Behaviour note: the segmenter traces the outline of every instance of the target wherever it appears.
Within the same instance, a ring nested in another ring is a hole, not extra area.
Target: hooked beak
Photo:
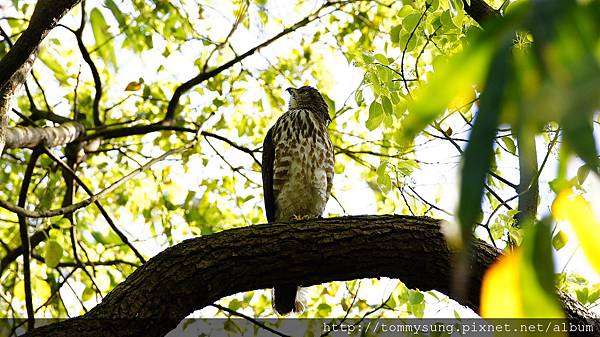
[[[289,94],[293,96],[295,92],[298,89],[290,87],[284,90],[289,93]]]

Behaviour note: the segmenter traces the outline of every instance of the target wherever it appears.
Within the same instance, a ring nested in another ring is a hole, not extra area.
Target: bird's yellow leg
[[[293,214],[295,215],[292,215],[291,219],[294,221],[308,220],[312,218],[310,215],[299,215]]]

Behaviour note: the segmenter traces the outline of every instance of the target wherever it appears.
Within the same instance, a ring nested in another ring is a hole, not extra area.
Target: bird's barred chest
[[[321,216],[330,194],[334,168],[334,159],[333,146],[329,137],[327,126],[319,120],[315,113],[307,109],[293,109],[282,115],[275,125],[273,140],[275,150],[273,170],[273,186],[275,201],[277,205],[275,216],[277,220],[283,221],[295,218],[309,218]]]

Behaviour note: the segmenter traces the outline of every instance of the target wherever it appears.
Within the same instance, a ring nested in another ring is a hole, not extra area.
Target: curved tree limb
[[[38,0],[29,25],[6,55],[0,61],[0,87],[2,89],[27,61],[30,56],[36,52],[40,44],[47,34],[68,11],[81,0]]]
[[[313,220],[285,224],[265,224],[224,231],[216,234],[187,240],[160,253],[138,269],[104,298],[103,302],[83,316],[34,330],[26,336],[164,336],[190,313],[213,303],[220,298],[240,292],[273,287],[275,283],[298,281],[307,286],[332,281],[379,277],[399,278],[410,288],[433,289],[449,294],[455,255],[447,246],[441,230],[439,220],[423,217],[385,215],[381,216],[358,216]],[[461,304],[477,310],[479,303],[479,290],[483,274],[489,265],[500,255],[499,251],[481,241],[475,241],[474,256],[471,266],[471,288]],[[564,301],[568,315],[584,320],[591,315],[580,307],[572,308],[570,301]]]

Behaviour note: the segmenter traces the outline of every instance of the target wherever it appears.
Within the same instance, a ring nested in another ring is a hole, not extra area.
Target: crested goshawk
[[[287,112],[282,115],[268,132],[263,143],[262,173],[266,215],[269,222],[316,218],[321,216],[330,195],[334,170],[334,155],[333,146],[328,133],[328,126],[331,120],[328,111],[328,106],[318,90],[308,85],[297,89],[293,88],[286,89],[291,95]],[[275,284],[273,295],[273,306],[278,314],[285,315],[291,312],[301,313],[306,305],[301,289],[296,283]]]

